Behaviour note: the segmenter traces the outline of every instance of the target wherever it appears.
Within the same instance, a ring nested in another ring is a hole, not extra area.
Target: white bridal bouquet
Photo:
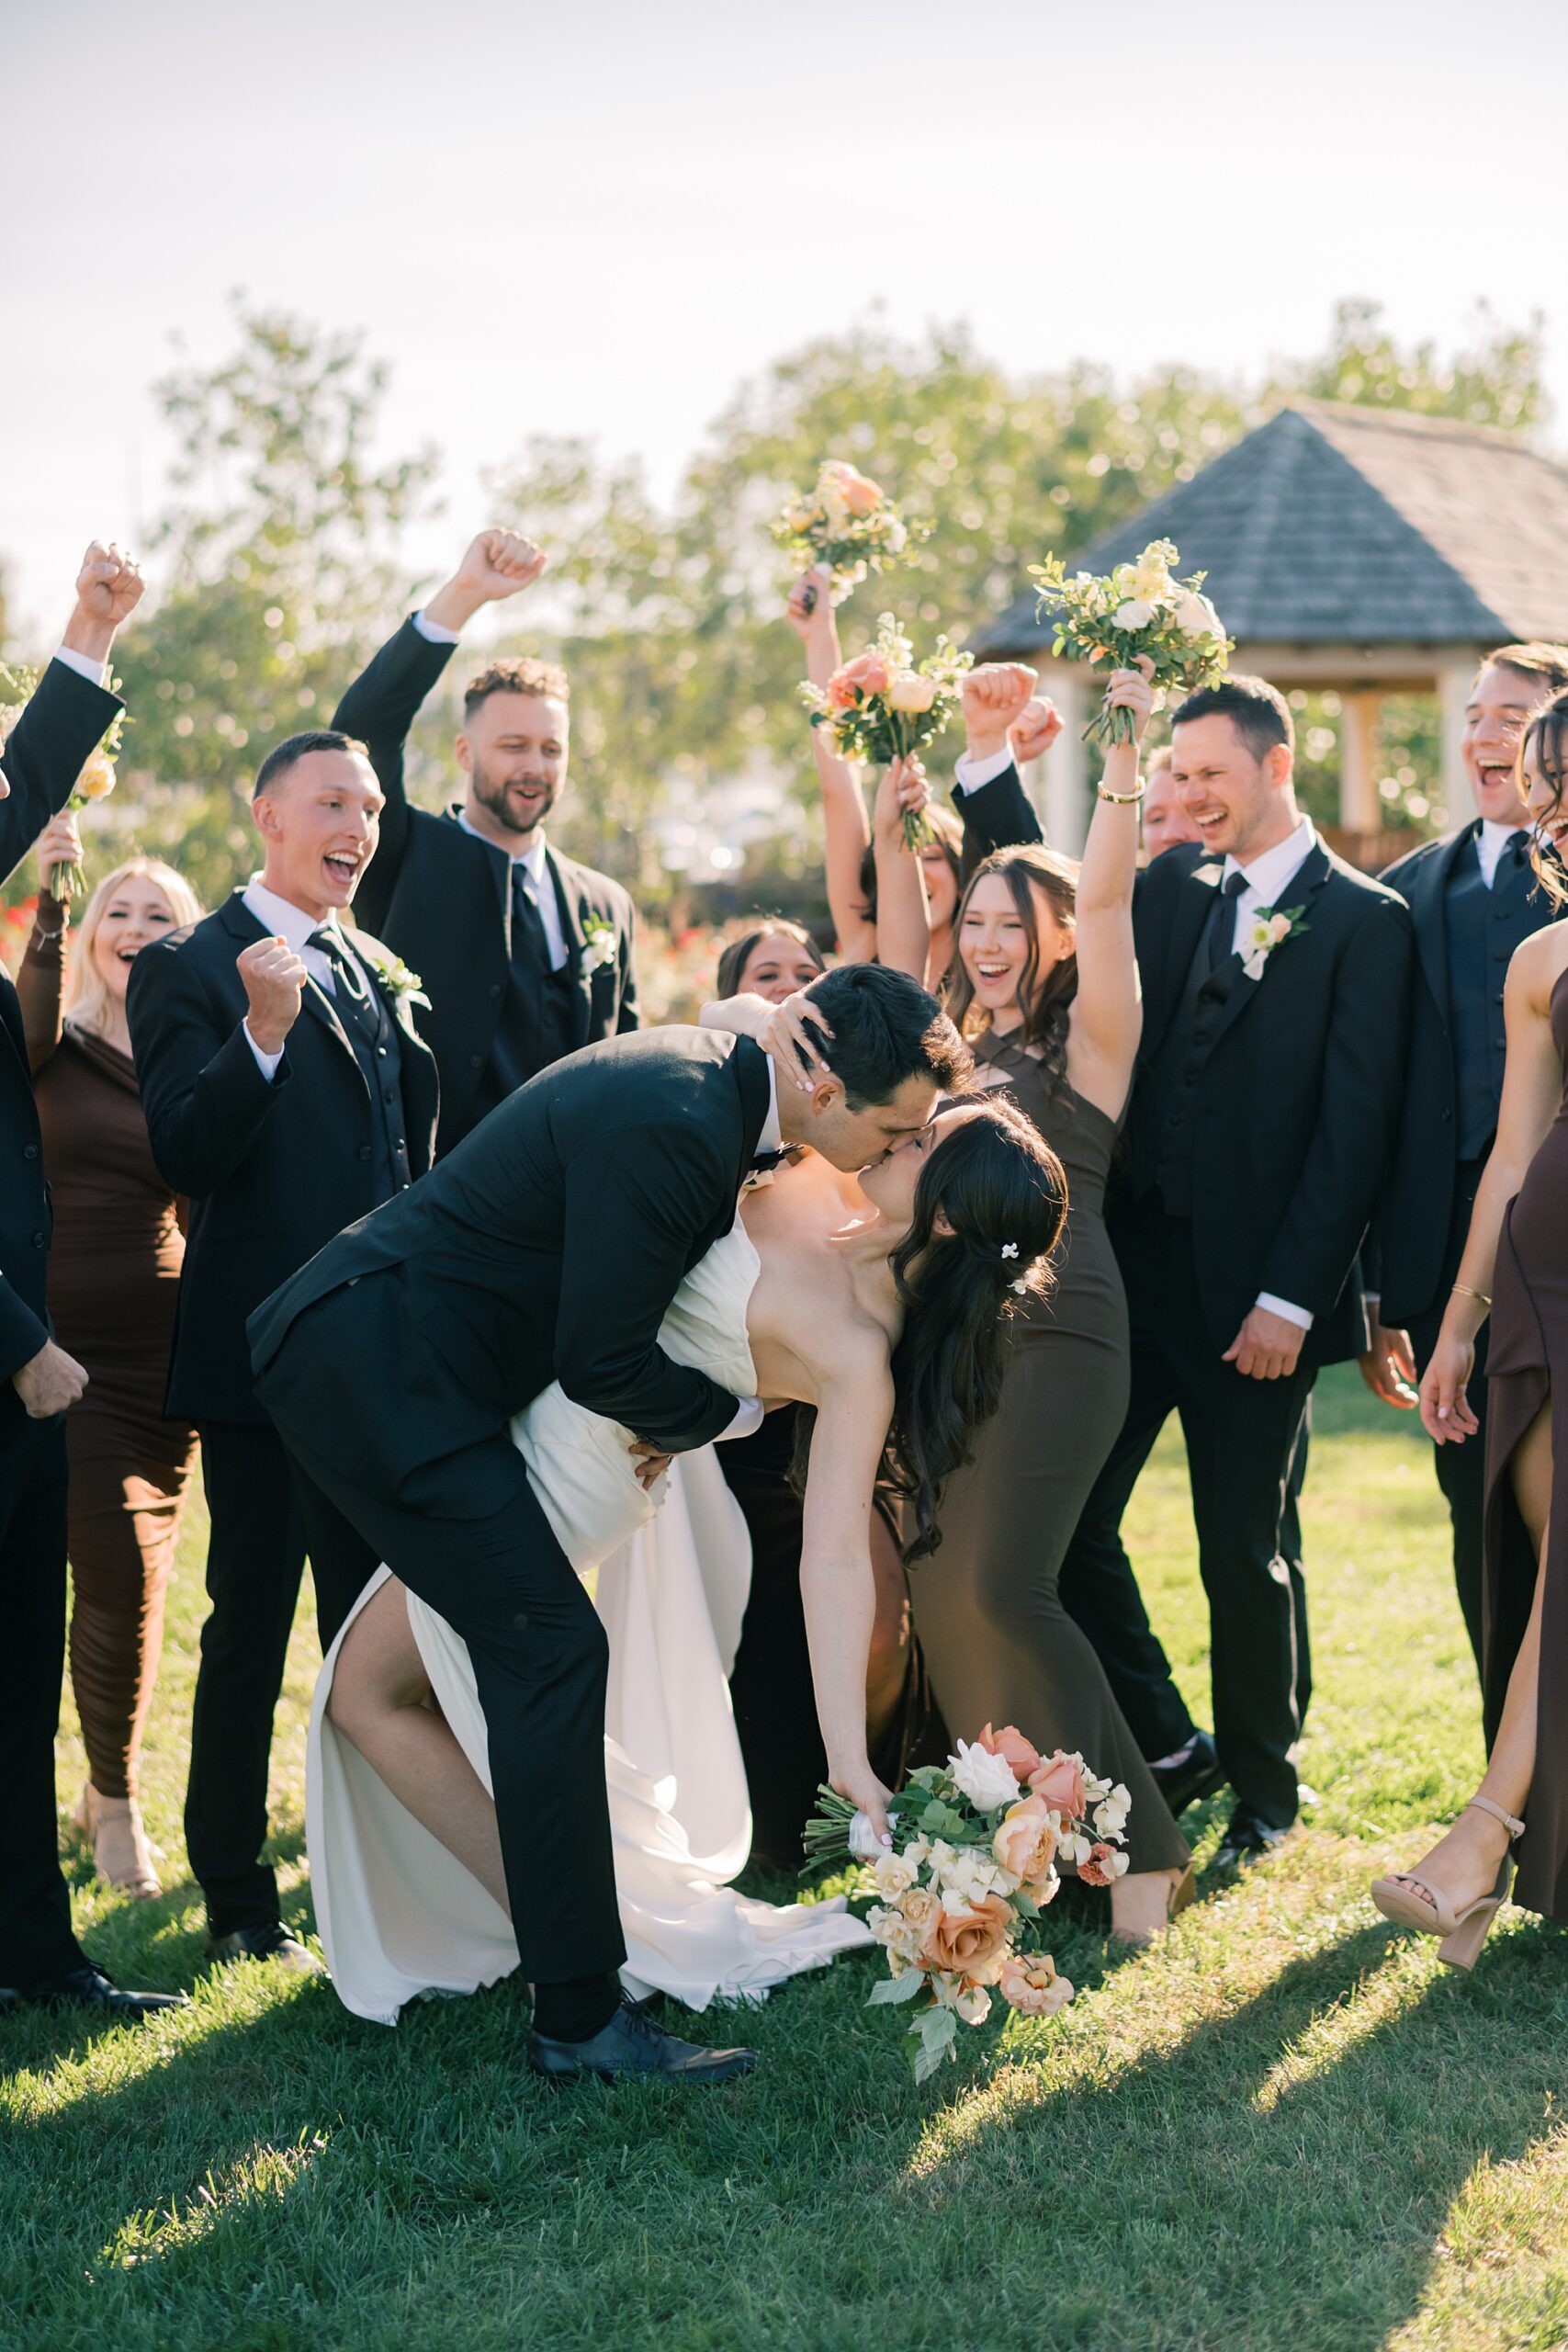
[[[118,749],[126,716],[122,708],[82,769],[65,806],[74,812],[108,797],[117,783],[114,757]],[[28,666],[0,663],[0,747],[39,684],[39,673]],[[50,896],[67,905],[73,896],[82,895],[86,888],[85,865],[62,862],[53,865],[45,878]],[[111,682],[111,689],[118,690],[118,680]]]
[[[1216,682],[1224,671],[1232,646],[1211,600],[1201,593],[1205,574],[1198,571],[1184,581],[1175,575],[1178,549],[1163,538],[1148,545],[1134,563],[1120,565],[1111,575],[1098,578],[1085,571],[1067,577],[1058,557],[1028,569],[1038,584],[1039,607],[1055,612],[1054,653],[1120,669],[1131,668],[1144,655],[1153,662],[1152,684],[1189,692]],[[1085,738],[1114,742],[1134,741],[1132,712],[1102,706],[1083,730]]]
[[[928,522],[907,522],[880,485],[845,460],[828,460],[821,465],[814,492],[807,497],[792,497],[771,525],[772,535],[798,571],[822,565],[829,571],[834,603],[871,571],[880,571],[912,560],[931,528]]]
[[[993,1986],[1010,2007],[1028,2017],[1051,2016],[1074,1996],[1045,1949],[1042,1913],[1059,1889],[1056,1860],[1072,1862],[1085,1883],[1107,1887],[1128,1868],[1122,1844],[1131,1799],[1125,1786],[1097,1780],[1077,1753],[1043,1757],[1016,1728],[986,1726],[973,1746],[960,1740],[947,1765],[918,1768],[890,1810],[894,1842],[886,1849],[872,1842],[864,1815],[826,1786],[804,1838],[814,1860],[848,1855],[864,1864],[855,1894],[879,1897],[867,1916],[872,1933],[886,1950],[889,1974],[870,1995],[872,2005],[923,2000],[909,2031],[914,2078],[922,2083],[946,2057],[956,2057],[957,2023],[979,2026],[991,2011]]]
[[[925,748],[943,729],[959,703],[964,673],[972,666],[973,655],[957,651],[944,636],[939,639],[932,653],[917,664],[911,645],[892,614],[883,614],[873,647],[833,673],[825,689],[806,683],[799,690],[812,715],[811,725],[826,728],[840,756],[884,765]],[[913,811],[905,816],[905,845],[913,851],[935,837],[924,811]]]

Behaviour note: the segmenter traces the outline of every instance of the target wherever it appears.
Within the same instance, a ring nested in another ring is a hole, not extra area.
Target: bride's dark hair
[[[889,1261],[905,1309],[904,1328],[891,1361],[896,1403],[888,1452],[889,1482],[908,1505],[906,1560],[933,1554],[942,1541],[938,1517],[943,1483],[969,1458],[974,1431],[998,1408],[1005,1366],[1008,1324],[1028,1296],[1044,1296],[1052,1281],[1049,1261],[1061,1234],[1067,1205],[1066,1180],[1061,1163],[1029,1119],[1008,1100],[986,1095],[959,1098],[976,1111],[931,1150],[917,1184],[910,1228]],[[938,1231],[939,1216],[952,1232]]]

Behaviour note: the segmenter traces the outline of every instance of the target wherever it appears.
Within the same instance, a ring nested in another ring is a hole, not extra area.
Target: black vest
[[[573,1019],[576,988],[570,956],[557,971],[547,969],[547,949],[543,959],[533,951],[520,923],[514,922],[504,997],[491,1053],[475,1097],[477,1110],[486,1114],[540,1071],[572,1051],[575,1040]],[[554,888],[554,877],[547,865],[546,885]],[[513,867],[512,888],[518,888]]]
[[[1462,1160],[1480,1159],[1491,1147],[1498,1121],[1506,1054],[1503,989],[1513,949],[1533,927],[1526,910],[1534,877],[1529,865],[1506,847],[1489,890],[1482,876],[1476,842],[1455,858],[1447,884],[1444,901],[1450,1025],[1455,1078],[1457,1157]]]
[[[1209,969],[1208,931],[1204,926],[1190,967],[1180,1003],[1160,1046],[1138,1081],[1153,1097],[1156,1142],[1155,1183],[1168,1215],[1190,1218],[1193,1212],[1193,1123],[1199,1080],[1230,985],[1243,985],[1238,967]]]
[[[389,1013],[379,992],[367,979],[363,999],[348,992],[341,973],[337,975],[333,1004],[361,1069],[372,1101],[371,1143],[359,1146],[360,1157],[371,1160],[378,1205],[410,1187],[411,1178],[401,1088],[401,1054],[397,1023]]]

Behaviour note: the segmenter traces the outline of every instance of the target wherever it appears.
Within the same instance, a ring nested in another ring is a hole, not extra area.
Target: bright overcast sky
[[[1545,312],[1557,442],[1568,442],[1568,329],[1561,265],[1562,165],[1557,107],[1568,65],[1568,10],[1556,0],[1215,1],[1185,9],[1164,0],[908,0],[903,6],[827,0],[270,0],[241,9],[164,0],[8,0],[4,47],[5,356],[0,361],[0,544],[29,635],[49,629],[92,531],[131,537],[157,506],[166,449],[149,390],[175,334],[204,362],[229,348],[228,290],[366,334],[393,369],[384,447],[440,446],[449,522],[415,554],[432,563],[484,517],[477,476],[537,432],[592,434],[610,453],[641,452],[665,488],[741,377],[881,300],[897,327],[967,318],[982,347],[1019,372],[1095,356],[1123,369],[1174,360],[1252,377],[1273,357],[1317,348],[1340,295],[1383,300],[1396,332],[1453,343],[1483,296],[1509,323]]]

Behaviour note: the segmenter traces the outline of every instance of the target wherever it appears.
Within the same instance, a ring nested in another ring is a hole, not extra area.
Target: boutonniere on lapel
[[[618,935],[613,922],[602,917],[593,917],[583,922],[583,968],[591,973],[615,964],[618,956]]]
[[[1285,910],[1260,909],[1247,923],[1238,946],[1246,977],[1256,982],[1261,979],[1266,965],[1278,947],[1291,938],[1308,932],[1311,926],[1303,921],[1303,907]]]
[[[372,943],[363,934],[355,933],[354,939],[355,951],[374,974],[399,1011],[416,1005],[429,1009],[430,1001],[423,989],[422,978],[393,952],[378,942]]]

